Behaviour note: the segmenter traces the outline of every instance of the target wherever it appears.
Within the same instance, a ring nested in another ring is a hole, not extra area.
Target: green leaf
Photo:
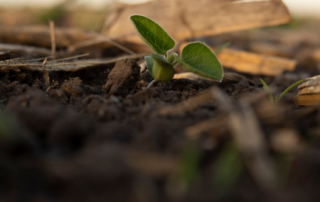
[[[150,56],[146,56],[145,58],[146,60],[147,68],[150,74],[156,81],[165,82],[171,81],[175,73],[173,67],[166,59],[161,56],[154,54],[150,54]]]
[[[200,42],[193,42],[195,43],[191,43],[184,47],[181,59],[178,57],[174,55],[175,59],[179,62],[180,65],[188,71],[192,72],[204,77],[216,80],[221,81],[223,77],[223,68],[216,56],[206,45]]]
[[[150,56],[146,56],[143,58],[145,58],[148,71],[152,77],[152,69],[154,65],[154,61],[155,62],[153,58]]]
[[[267,84],[260,78],[260,80],[263,85],[263,89],[269,94],[269,98],[270,102],[274,102],[275,99],[274,98]]]
[[[130,18],[136,28],[137,31],[142,40],[157,54],[166,55],[166,52],[171,49],[175,46],[175,42],[167,33],[162,27],[152,20],[144,16],[138,15],[132,15]]]
[[[172,66],[170,62],[165,59],[164,57],[154,54],[150,54],[151,57],[157,62],[163,66],[170,66],[170,67]]]

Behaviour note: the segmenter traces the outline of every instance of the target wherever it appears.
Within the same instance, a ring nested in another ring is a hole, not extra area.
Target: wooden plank
[[[163,0],[159,1],[154,1],[138,5],[116,4],[110,12],[106,22],[104,32],[111,36],[116,36],[120,34],[135,33],[135,29],[131,24],[129,17],[133,14],[139,14],[147,16],[153,19],[166,29],[173,38],[177,40],[182,40],[190,38],[206,36],[248,29],[282,24],[290,21],[291,17],[286,7],[281,0],[275,0],[255,2],[242,2],[236,3],[235,1],[227,0]],[[132,40],[137,40],[137,35],[129,38]]]
[[[296,65],[296,61],[294,60],[278,57],[252,53],[244,51],[225,48],[217,55],[220,62],[224,68],[228,68],[233,69],[238,72],[246,73],[250,74],[261,75],[275,76],[280,74],[286,71],[293,71]],[[180,46],[180,54],[183,48],[187,43],[185,43]]]

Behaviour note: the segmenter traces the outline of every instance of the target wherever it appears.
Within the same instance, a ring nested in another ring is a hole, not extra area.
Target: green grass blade
[[[276,99],[276,102],[280,101],[283,96],[291,90],[291,89],[300,84],[305,81],[303,80],[299,80],[301,81],[298,81],[293,84],[286,89],[286,90],[282,92],[280,96]]]
[[[130,18],[136,29],[138,33],[141,38],[155,53],[166,56],[166,52],[171,49],[175,46],[175,42],[163,28],[151,19],[144,16],[138,15],[132,15]]]
[[[225,48],[230,45],[230,42],[226,42],[228,43],[223,44],[216,49],[215,52],[216,55],[219,53]]]
[[[274,102],[274,98],[271,92],[270,91],[270,90],[267,84],[260,78],[260,80],[263,85],[263,89],[269,94],[269,98],[270,102]]]

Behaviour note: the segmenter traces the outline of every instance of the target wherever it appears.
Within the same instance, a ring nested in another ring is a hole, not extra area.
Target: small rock
[[[126,59],[116,63],[115,67],[112,70],[108,76],[108,80],[106,84],[103,87],[106,92],[108,92],[112,90],[112,94],[116,95],[117,94],[122,94],[127,93],[132,89],[134,88],[136,84],[140,77],[140,66],[135,62],[131,60],[127,59]],[[113,86],[117,86],[116,87],[112,88]],[[126,89],[128,90],[123,90]]]
[[[81,81],[78,77],[73,79],[71,78],[67,81],[64,82],[61,86],[61,87],[66,93],[67,94],[71,96],[81,96],[85,94],[85,90],[83,87],[82,79]]]

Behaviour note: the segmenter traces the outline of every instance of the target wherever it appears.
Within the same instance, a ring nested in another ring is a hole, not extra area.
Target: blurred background
[[[7,25],[41,24],[42,23],[47,25],[48,19],[55,20],[57,26],[69,26],[87,29],[90,30],[98,30],[101,25],[103,16],[110,7],[111,4],[115,2],[122,2],[131,4],[145,2],[150,0],[75,0],[49,0],[45,1],[35,0],[13,0],[9,1],[5,0],[0,0],[0,8],[2,11],[0,14],[0,24]],[[294,18],[319,18],[320,16],[319,10],[320,6],[320,1],[312,0],[284,0]],[[59,22],[59,19],[65,18],[68,15],[68,21]],[[64,12],[68,10],[68,14]]]
[[[305,1],[297,0],[283,0],[289,8],[292,14],[296,16],[320,17],[319,9],[320,7],[320,1],[314,0],[303,0]],[[17,9],[26,8],[48,8],[61,3],[65,0],[48,0],[44,1],[38,0],[13,0],[9,1],[5,0],[0,0],[0,7],[5,8],[13,8]],[[117,1],[118,0],[75,0],[74,2],[75,6],[90,8],[97,10],[102,10],[108,7],[111,2]],[[151,0],[119,0],[117,2],[134,3],[138,3],[145,2]]]

